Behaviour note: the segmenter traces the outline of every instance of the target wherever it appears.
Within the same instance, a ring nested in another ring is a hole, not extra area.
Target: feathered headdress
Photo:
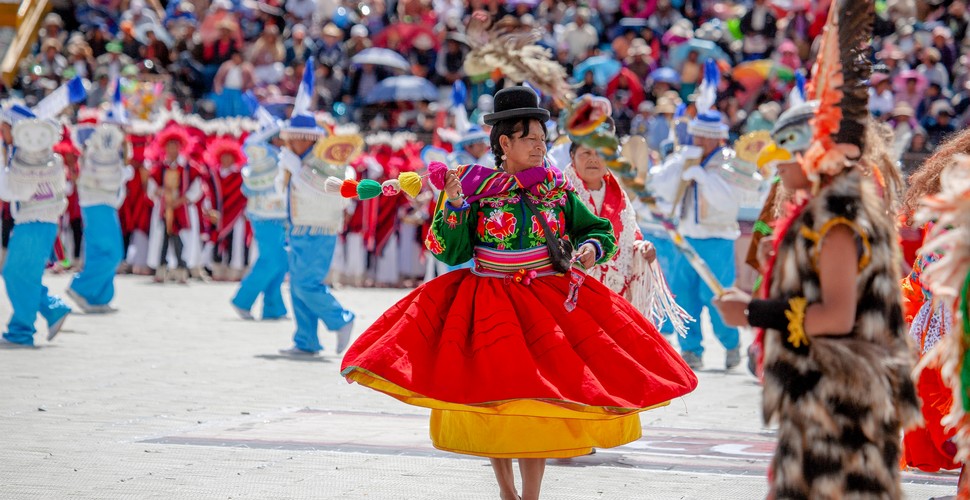
[[[871,71],[871,67],[865,56],[873,26],[875,15],[873,1],[845,0],[835,0],[830,8],[813,71],[813,80],[808,86],[808,98],[820,101],[816,116],[812,123],[814,130],[813,142],[801,160],[802,168],[815,186],[819,185],[821,175],[835,175],[842,171],[854,161],[860,158],[865,145],[865,124],[868,117],[868,92],[865,83]]]
[[[240,167],[248,162],[242,150],[241,144],[238,141],[228,137],[221,137],[214,140],[207,145],[204,155],[204,161],[211,169],[219,169],[222,165],[222,156],[226,154],[233,155],[235,165]]]
[[[804,72],[801,70],[795,71],[795,84],[789,94],[789,107],[795,107],[805,103],[807,100],[806,81]]]
[[[173,122],[169,122],[154,138],[145,151],[145,157],[154,160],[158,160],[164,158],[166,144],[171,141],[176,141],[180,143],[180,150],[183,155],[189,155],[195,146],[195,141],[187,129],[180,124]]]
[[[718,86],[720,81],[720,72],[716,62],[713,58],[709,58],[705,63],[703,80],[698,88],[698,94],[695,106],[698,114],[704,114],[712,110],[716,102]]]
[[[466,31],[469,44],[472,48],[465,58],[464,69],[474,80],[481,77],[491,77],[495,79],[505,77],[517,83],[527,82],[537,90],[552,97],[560,106],[564,106],[575,97],[572,87],[568,82],[565,70],[559,63],[552,58],[550,50],[535,43],[542,37],[539,30],[521,31],[518,21],[502,20],[492,27],[489,15],[481,10],[473,14]]]

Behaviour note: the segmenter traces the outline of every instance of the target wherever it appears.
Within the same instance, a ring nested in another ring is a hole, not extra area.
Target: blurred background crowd
[[[22,60],[13,84],[0,87],[0,98],[15,97],[31,105],[76,75],[88,83],[87,106],[102,106],[118,76],[125,79],[125,106],[137,117],[147,120],[160,109],[177,109],[209,119],[252,116],[252,96],[278,118],[287,118],[307,62],[313,60],[315,75],[315,109],[331,123],[356,123],[364,134],[408,131],[414,144],[440,144],[439,130],[449,127],[452,85],[460,80],[468,90],[464,102],[473,124],[492,108],[491,95],[511,82],[498,72],[467,74],[464,63],[477,38],[467,28],[473,11],[485,11],[506,31],[539,31],[539,43],[566,69],[579,95],[590,93],[610,98],[618,135],[641,135],[660,158],[671,150],[670,138],[679,118],[690,115],[706,59],[715,58],[722,73],[717,104],[730,128],[732,140],[748,132],[770,129],[780,113],[799,72],[808,72],[829,0],[590,0],[586,1],[520,0],[53,0],[32,53]],[[906,173],[916,167],[947,135],[964,126],[970,116],[970,61],[967,32],[970,19],[966,0],[876,0],[877,18],[872,52],[876,70],[870,81],[870,112],[895,130],[894,155]],[[544,97],[555,118],[557,104]]]

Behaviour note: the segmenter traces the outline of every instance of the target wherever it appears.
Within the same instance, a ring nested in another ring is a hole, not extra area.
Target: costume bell
[[[263,295],[261,320],[279,319],[286,316],[287,310],[282,297],[281,287],[288,270],[286,247],[286,213],[285,200],[275,187],[275,179],[278,174],[279,149],[263,140],[246,142],[244,149],[248,164],[242,169],[243,193],[247,197],[246,215],[252,227],[259,255],[247,275],[242,279],[239,289],[231,302],[232,306],[243,319],[253,319],[252,308],[258,296]]]
[[[67,293],[85,313],[103,313],[112,311],[109,305],[114,296],[114,277],[124,256],[122,234],[118,211],[126,195],[125,185],[133,174],[125,159],[126,139],[124,131],[117,125],[119,121],[110,114],[105,122],[98,126],[84,143],[77,188],[85,230],[83,245],[85,260],[83,268],[73,279]]]
[[[60,130],[53,122],[34,118],[30,109],[20,106],[13,106],[4,113],[4,122],[12,125],[13,153],[8,167],[0,169],[0,198],[12,203],[13,217],[16,223],[10,238],[6,262],[2,274],[13,312],[1,342],[10,345],[33,346],[36,330],[34,325],[38,312],[48,324],[47,340],[52,340],[60,330],[71,310],[58,296],[50,295],[42,280],[46,264],[57,235],[58,222],[66,207],[66,183],[64,167],[60,156],[53,153],[53,147],[60,137]]]

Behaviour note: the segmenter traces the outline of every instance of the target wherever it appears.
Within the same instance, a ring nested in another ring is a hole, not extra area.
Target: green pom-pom
[[[382,195],[382,187],[380,183],[371,179],[364,179],[358,184],[357,189],[358,197],[362,200],[372,199]]]

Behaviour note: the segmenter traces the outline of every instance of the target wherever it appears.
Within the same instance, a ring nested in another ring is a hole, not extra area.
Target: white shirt
[[[892,112],[895,104],[894,96],[892,91],[888,89],[881,93],[877,93],[874,88],[868,88],[869,98],[869,109],[870,113],[885,116]]]
[[[588,190],[593,200],[594,208],[596,214],[601,213],[602,208],[605,201],[606,187],[605,181],[598,190],[594,190],[587,187],[587,191]]]
[[[584,55],[590,48],[595,46],[599,39],[596,29],[587,23],[581,28],[574,22],[566,26],[562,34],[562,42],[567,45],[569,54],[571,58],[576,58]]]

